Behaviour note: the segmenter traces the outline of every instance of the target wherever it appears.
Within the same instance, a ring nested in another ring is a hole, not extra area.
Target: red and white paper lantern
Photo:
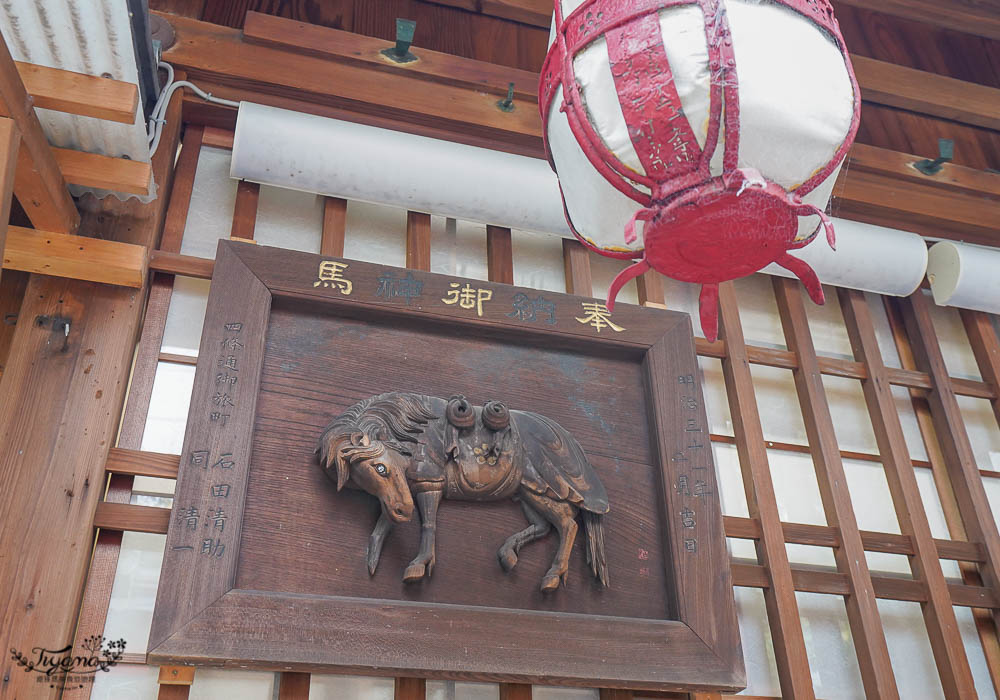
[[[799,276],[814,301],[823,303],[823,290],[812,268],[788,252],[805,246],[821,231],[833,247],[834,227],[824,213],[837,175],[858,128],[861,95],[836,21],[828,0],[556,0],[552,38],[539,89],[547,153],[558,175],[570,228],[586,246],[606,256],[640,260],[617,276],[609,291],[609,310],[620,287],[651,267],[674,279],[702,284],[701,323],[710,341],[716,337],[718,283],[751,274],[774,262]]]

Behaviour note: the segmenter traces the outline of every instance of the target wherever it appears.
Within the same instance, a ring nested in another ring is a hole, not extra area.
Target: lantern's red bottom
[[[676,280],[701,284],[700,313],[702,327],[709,342],[717,339],[718,283],[755,273],[773,262],[786,268],[800,279],[814,302],[824,304],[824,294],[816,274],[808,264],[787,252],[809,244],[821,229],[825,229],[829,245],[834,246],[833,228],[825,214],[816,207],[802,203],[776,184],[767,181],[755,171],[737,170],[687,191],[667,204],[639,211],[624,233],[628,243],[635,241],[635,221],[644,220],[644,259],[620,272],[609,289],[608,308],[613,311],[615,298],[624,284],[651,268]],[[821,223],[809,238],[796,240],[799,216],[818,215]]]

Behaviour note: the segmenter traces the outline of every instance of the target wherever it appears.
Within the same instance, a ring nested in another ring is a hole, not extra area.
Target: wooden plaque
[[[709,433],[688,315],[621,304],[609,315],[600,301],[222,240],[218,250],[147,655],[149,662],[642,689],[737,690],[745,686],[745,676]],[[404,584],[400,574],[416,552],[420,521],[398,524],[387,539],[377,571],[369,576],[364,550],[380,509],[375,497],[335,486],[319,467],[313,450],[326,424],[364,397],[394,391],[442,396],[464,394],[474,403],[497,399],[516,409],[540,413],[562,425],[577,439],[606,488],[611,508],[603,522],[610,588],[598,586],[586,565],[581,541],[574,546],[566,585],[544,595],[538,587],[557,545],[554,535],[526,546],[510,574],[498,565],[497,548],[526,524],[517,503],[442,501],[438,516],[437,563],[430,579]]]

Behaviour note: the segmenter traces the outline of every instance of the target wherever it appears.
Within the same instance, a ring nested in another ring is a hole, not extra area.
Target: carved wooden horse
[[[536,413],[509,410],[497,401],[474,407],[463,397],[441,398],[405,393],[389,393],[368,398],[350,407],[323,432],[317,450],[321,466],[340,489],[346,486],[363,490],[379,498],[383,510],[368,542],[368,569],[374,575],[384,541],[393,524],[411,519],[415,500],[421,515],[420,551],[404,572],[403,581],[414,582],[431,575],[436,559],[435,544],[437,509],[442,498],[472,501],[494,501],[509,498],[519,501],[530,526],[510,536],[498,550],[498,559],[505,572],[515,567],[521,547],[546,535],[553,525],[561,538],[558,550],[540,588],[550,592],[566,581],[569,559],[578,529],[576,514],[582,512],[587,541],[586,559],[597,580],[608,586],[602,517],[610,509],[606,492],[577,441],[560,425]]]

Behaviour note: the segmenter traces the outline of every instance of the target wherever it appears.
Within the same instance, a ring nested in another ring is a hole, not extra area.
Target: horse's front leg
[[[443,495],[443,490],[430,490],[416,493],[415,500],[420,513],[421,525],[420,547],[417,556],[406,568],[403,575],[403,580],[408,583],[415,582],[431,575],[436,560],[435,545],[437,509]]]
[[[384,542],[393,525],[393,521],[388,517],[383,507],[379,518],[369,538],[367,553],[367,564],[370,575],[374,575],[377,567]]]

